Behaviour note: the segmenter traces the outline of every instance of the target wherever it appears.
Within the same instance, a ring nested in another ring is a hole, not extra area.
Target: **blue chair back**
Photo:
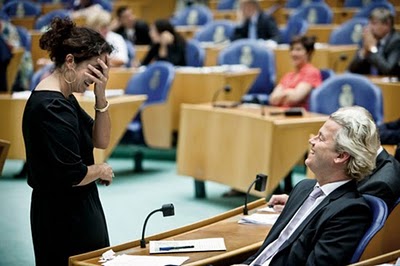
[[[230,40],[233,34],[235,28],[235,24],[231,21],[227,20],[217,20],[209,22],[205,25],[197,32],[196,33],[193,38],[201,42],[210,42],[219,43]]]
[[[288,21],[286,27],[281,30],[281,39],[282,43],[290,43],[291,40],[294,36],[299,35],[303,35],[307,32],[308,28],[308,23],[305,19],[298,17],[290,17]]]
[[[358,8],[362,8],[372,3],[373,2],[387,2],[387,0],[344,0],[343,7]]]
[[[368,25],[368,19],[361,17],[357,17],[349,20],[344,23],[337,28],[333,30],[330,36],[329,44],[335,45],[356,44],[361,45],[363,39],[362,35],[364,26]]]
[[[334,71],[331,69],[325,68],[327,69],[320,69],[321,77],[322,81],[324,81],[333,76],[334,75],[335,75]]]
[[[388,215],[388,209],[386,203],[381,199],[375,196],[364,194],[363,196],[367,202],[369,206],[372,213],[372,222],[370,226],[359,243],[351,259],[350,263],[358,262],[360,258],[366,247],[376,233],[381,230],[384,225]]]
[[[201,67],[204,65],[205,53],[204,49],[200,46],[200,44],[197,40],[193,39],[186,41],[185,58],[187,67],[188,66],[197,67]]]
[[[286,8],[296,8],[307,5],[311,3],[316,3],[325,1],[323,0],[287,0],[286,4],[285,5]]]
[[[318,2],[314,3],[314,2],[307,5],[299,7],[290,17],[297,17],[303,19],[304,19],[310,24],[332,24],[333,14],[331,9],[326,3],[322,2]]]
[[[394,6],[390,3],[386,1],[375,1],[377,2],[372,2],[368,5],[364,7],[355,14],[354,17],[360,17],[369,18],[371,12],[376,8],[385,8],[390,10],[390,11],[395,17],[396,13]]]
[[[260,68],[261,72],[247,93],[254,94],[252,93],[270,94],[275,84],[276,77],[275,60],[274,53],[269,49],[256,40],[246,39],[240,39],[231,43],[231,45],[221,51],[218,57],[218,64],[221,65],[243,64],[251,68]]]
[[[368,79],[361,75],[349,73],[345,73],[347,74],[335,75],[324,81],[320,86],[312,91],[310,97],[309,108],[311,112],[326,114],[331,114],[341,107],[357,105],[366,108],[372,115],[376,123],[379,124],[383,122],[383,100],[381,90]]]
[[[34,26],[35,29],[37,30],[46,31],[48,27],[49,26],[50,26],[52,19],[56,17],[62,18],[69,17],[69,11],[64,9],[59,9],[61,10],[54,10],[46,14],[40,16],[37,20]]]
[[[2,10],[5,13],[10,17],[15,17],[34,16],[39,16],[41,13],[41,8],[39,4],[34,3],[30,1],[16,0],[7,3],[3,5]]]
[[[166,101],[168,96],[169,90],[173,81],[175,74],[174,66],[170,63],[165,61],[158,61],[151,64],[141,73],[135,74],[129,81],[126,88],[126,94],[146,94],[148,98],[144,104],[146,105],[153,103],[158,103]]]
[[[236,6],[238,1],[236,0],[219,0],[217,6],[217,10],[230,10],[235,9]]]
[[[204,25],[213,20],[213,17],[212,13],[208,7],[200,5],[193,5],[188,7],[187,7],[180,11],[171,19],[171,23],[176,26],[195,25]]]
[[[21,43],[25,50],[26,51],[31,51],[31,36],[26,28],[20,26],[16,26],[17,31],[20,38]]]

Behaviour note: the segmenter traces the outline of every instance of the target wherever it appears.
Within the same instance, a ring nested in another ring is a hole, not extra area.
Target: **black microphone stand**
[[[212,99],[212,106],[215,107],[225,107],[227,106],[223,105],[216,104],[217,97],[218,97],[221,91],[225,91],[223,92],[228,93],[231,91],[231,86],[229,85],[225,85],[224,87],[219,89],[214,92]]]
[[[264,191],[265,191],[266,185],[266,181],[268,176],[263,174],[257,174],[256,179],[251,183],[245,196],[245,201],[243,209],[243,213],[244,215],[248,215],[248,210],[247,206],[248,196],[253,185],[256,184],[255,187],[256,190],[261,192]]]
[[[145,233],[145,229],[147,224],[147,222],[151,215],[157,212],[162,211],[163,213],[163,217],[169,216],[173,216],[174,214],[174,206],[171,202],[170,204],[165,204],[159,209],[157,209],[151,212],[146,218],[143,226],[142,233],[142,237],[140,241],[140,244],[141,248],[145,248],[146,246],[146,242],[144,237]]]

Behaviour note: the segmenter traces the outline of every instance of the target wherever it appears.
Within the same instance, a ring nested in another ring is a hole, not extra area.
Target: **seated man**
[[[350,72],[362,74],[383,75],[391,75],[400,76],[400,66],[398,63],[400,59],[400,33],[395,31],[394,24],[394,18],[389,9],[381,8],[377,8],[372,11],[369,19],[369,23],[365,28],[363,32],[363,45],[359,51],[358,51],[350,64],[349,69]]]
[[[331,115],[321,128],[317,136],[310,139],[311,149],[305,163],[316,174],[316,180],[307,179],[298,183],[293,190],[283,211],[272,228],[259,251],[244,262],[245,265],[344,265],[349,262],[358,244],[371,222],[371,213],[368,205],[357,190],[356,182],[371,172],[374,168],[376,153],[379,146],[379,141],[377,129],[371,115],[363,107],[349,107],[340,109]]]

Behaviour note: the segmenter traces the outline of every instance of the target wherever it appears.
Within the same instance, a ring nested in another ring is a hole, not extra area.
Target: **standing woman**
[[[279,83],[274,89],[269,98],[269,103],[272,105],[286,107],[303,107],[308,109],[308,98],[311,91],[322,83],[322,79],[320,71],[310,63],[313,52],[314,51],[315,37],[301,36],[295,36],[290,43],[290,56],[295,70],[292,72],[286,73],[281,79]]]
[[[159,19],[154,22],[150,27],[149,33],[152,43],[151,47],[144,59],[141,63],[143,65],[147,65],[154,61],[162,60],[167,61],[171,63],[176,66],[186,66],[185,52],[186,50],[186,43],[182,36],[178,34],[175,30],[173,26],[168,20],[164,19]]]
[[[39,83],[28,100],[24,112],[22,129],[25,143],[28,173],[28,184],[33,188],[31,202],[31,228],[35,255],[36,265],[67,265],[69,256],[109,246],[109,239],[106,223],[95,180],[107,185],[112,182],[114,174],[111,167],[105,163],[94,164],[93,147],[104,149],[108,146],[110,135],[110,118],[107,110],[109,106],[105,94],[105,90],[108,77],[108,56],[113,49],[98,32],[82,27],[76,27],[72,20],[56,18],[51,22],[51,28],[40,38],[40,48],[47,51],[55,65],[55,71]],[[82,93],[94,82],[95,103],[94,107],[96,111],[94,120],[82,109],[72,93]]]

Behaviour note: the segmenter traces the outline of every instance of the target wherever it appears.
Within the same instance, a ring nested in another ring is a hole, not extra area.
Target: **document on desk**
[[[106,266],[135,266],[139,265],[154,266],[177,265],[181,265],[184,262],[190,258],[186,256],[148,256],[128,255],[124,254],[117,256],[113,259],[106,262],[101,265]]]
[[[226,247],[223,238],[205,238],[207,239],[185,240],[178,240],[156,241],[150,241],[150,254],[163,253],[189,252],[210,251],[225,251]]]
[[[268,225],[272,225],[275,223],[279,216],[279,214],[266,214],[258,213],[254,213],[252,214],[247,216],[243,216],[238,222],[238,223],[243,224],[255,224]]]

